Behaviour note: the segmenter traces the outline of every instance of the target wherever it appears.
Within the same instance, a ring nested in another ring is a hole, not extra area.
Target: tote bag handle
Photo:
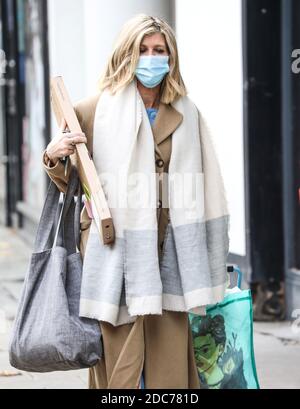
[[[42,252],[55,246],[58,238],[58,234],[61,226],[62,220],[64,221],[63,232],[63,241],[66,241],[69,247],[74,247],[71,240],[74,240],[79,247],[80,235],[80,218],[81,204],[82,200],[81,195],[82,191],[78,176],[77,169],[73,166],[72,166],[67,189],[57,225],[53,244],[49,248],[49,244],[51,232],[55,224],[59,203],[60,191],[53,181],[51,180],[49,185],[41,215],[36,234],[34,246],[34,253]],[[74,220],[74,200],[73,198],[78,185],[78,194],[75,212],[75,223]],[[66,228],[67,224],[74,226],[76,227],[71,234],[71,229]]]

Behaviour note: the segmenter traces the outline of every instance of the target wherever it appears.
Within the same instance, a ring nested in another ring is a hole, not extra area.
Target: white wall
[[[86,65],[85,63],[85,35],[84,18],[85,3],[90,0],[48,0],[48,20],[49,42],[50,76],[62,75],[70,93],[73,99],[77,100],[83,96],[85,92]]]
[[[176,0],[176,22],[177,36],[183,77],[192,98],[206,118],[212,131],[220,161],[229,203],[231,216],[230,235],[230,252],[235,254],[246,255],[245,230],[244,175],[243,140],[243,89],[242,66],[242,27],[241,0]]]

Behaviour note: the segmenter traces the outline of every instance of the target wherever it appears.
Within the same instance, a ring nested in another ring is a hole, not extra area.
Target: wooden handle
[[[79,176],[84,192],[88,199],[93,201],[94,209],[94,216],[103,244],[110,244],[114,242],[115,238],[115,232],[111,215],[94,163],[89,154],[85,143],[76,144],[76,153],[70,156],[72,165],[77,167]],[[51,104],[59,127],[63,118],[64,118],[71,133],[78,132],[82,132],[80,124],[64,84],[62,77],[58,76],[51,79],[50,86]]]

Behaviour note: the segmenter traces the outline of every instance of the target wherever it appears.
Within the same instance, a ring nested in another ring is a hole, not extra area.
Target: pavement
[[[8,344],[10,332],[15,315],[22,288],[24,276],[26,272],[32,250],[21,238],[17,230],[0,227],[0,389],[87,389],[88,370],[46,373],[42,374],[23,372],[10,367],[8,356]],[[300,389],[300,373],[299,369],[300,359],[300,324],[296,319],[293,323],[286,321],[278,323],[254,323],[254,347],[258,378],[261,389]]]

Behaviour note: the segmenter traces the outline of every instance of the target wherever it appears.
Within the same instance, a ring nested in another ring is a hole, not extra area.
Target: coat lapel
[[[174,132],[181,123],[183,119],[183,115],[172,106],[173,105],[168,104],[160,103],[158,112],[152,128],[154,139],[157,145],[161,144],[162,142]]]

